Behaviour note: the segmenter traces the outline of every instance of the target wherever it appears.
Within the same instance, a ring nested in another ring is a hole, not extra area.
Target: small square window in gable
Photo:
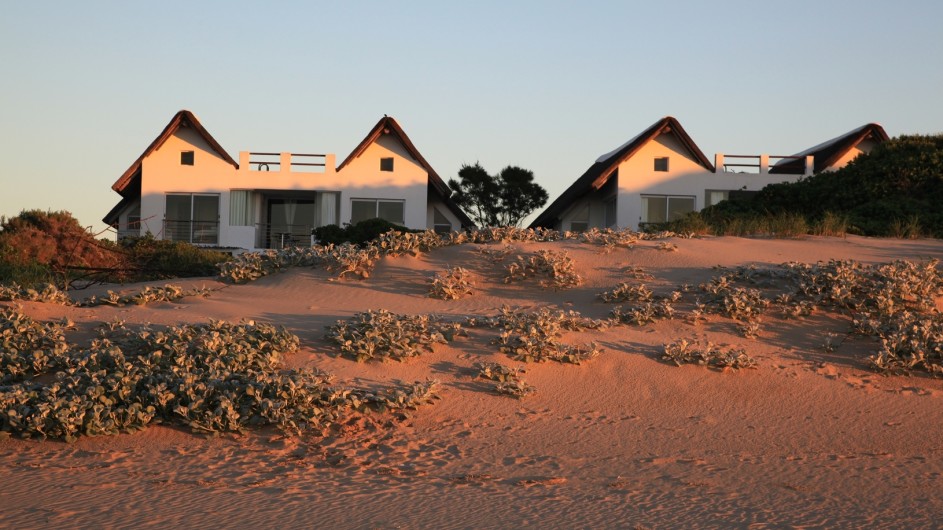
[[[194,165],[194,151],[182,151],[181,154],[180,161],[181,165],[190,165],[190,166]]]
[[[391,156],[387,158],[380,158],[380,171],[392,172],[394,167],[394,160]]]
[[[654,160],[654,171],[659,172],[667,172],[669,169],[669,157],[656,157]]]

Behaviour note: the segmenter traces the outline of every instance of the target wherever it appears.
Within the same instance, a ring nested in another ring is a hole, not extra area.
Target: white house
[[[335,154],[240,152],[238,163],[220,146],[190,111],[180,110],[144,152],[111,187],[123,198],[104,218],[104,222],[116,228],[120,237],[152,234],[159,238],[192,242],[196,244],[243,249],[274,248],[311,241],[311,229],[325,225],[351,223],[378,217],[412,229],[459,230],[474,224],[450,198],[450,190],[392,117],[383,116],[353,152],[337,167]]]
[[[788,156],[715,154],[714,164],[702,152],[676,119],[670,116],[661,119],[635,137],[616,149],[601,156],[531,223],[530,227],[545,227],[559,230],[580,231],[593,227],[602,228],[613,227],[637,229],[645,224],[669,221],[720,202],[733,194],[757,191],[768,184],[793,181],[805,176],[842,167],[855,157],[889,138],[881,125],[869,124],[797,154]]]

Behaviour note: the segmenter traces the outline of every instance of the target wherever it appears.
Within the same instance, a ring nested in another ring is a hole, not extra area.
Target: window
[[[721,201],[729,199],[729,191],[725,190],[706,190],[705,197],[705,207],[713,206],[721,202]]]
[[[437,208],[433,208],[433,227],[435,232],[449,234],[452,230],[452,222]]]
[[[404,225],[404,201],[400,200],[364,199],[351,199],[351,219],[350,223],[354,224],[361,221],[374,218],[380,218],[396,224]]]
[[[380,158],[380,171],[391,172],[394,170],[394,165],[393,160],[395,159],[391,158]]]
[[[126,223],[122,226],[119,219],[118,232],[118,239],[140,236],[141,219],[140,212],[140,205],[138,204],[130,209],[127,214]]]
[[[667,172],[669,169],[668,157],[658,157],[654,159],[654,171],[659,172]]]
[[[617,212],[616,207],[617,203],[617,199],[615,196],[604,202],[605,226],[608,228],[615,226],[617,222]]]
[[[176,241],[184,241],[199,244],[218,244],[219,214],[219,195],[197,194],[184,194],[167,194],[164,224],[164,239]]]
[[[641,223],[662,223],[676,220],[682,217],[686,214],[695,210],[695,198],[692,196],[644,196],[641,197],[642,201]]]
[[[576,211],[571,218],[569,230],[572,232],[585,232],[589,227],[589,205],[585,204]]]
[[[254,221],[254,213],[253,208],[254,198],[251,190],[230,190],[230,218],[229,222],[230,226],[252,226]]]
[[[181,165],[187,165],[194,166],[194,151],[181,151],[180,161]]]

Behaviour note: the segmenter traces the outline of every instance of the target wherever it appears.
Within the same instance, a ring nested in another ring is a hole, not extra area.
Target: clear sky
[[[4,1],[0,10],[0,215],[12,216],[27,208],[69,210],[85,225],[104,229],[101,219],[120,198],[110,187],[181,108],[190,109],[234,159],[241,150],[332,152],[343,160],[384,113],[395,117],[442,178],[454,177],[462,164],[478,162],[494,174],[508,164],[532,169],[553,200],[601,154],[615,148],[667,114],[676,117],[709,158],[716,152],[781,155],[796,152],[869,122],[880,122],[890,135],[943,133],[943,2],[936,1],[608,1],[377,1],[371,2],[107,1]]]

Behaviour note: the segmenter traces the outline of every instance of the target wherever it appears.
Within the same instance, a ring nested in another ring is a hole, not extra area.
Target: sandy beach
[[[487,260],[480,248],[502,248],[503,244],[453,246],[415,256],[385,257],[366,280],[338,280],[324,269],[296,268],[242,285],[228,285],[211,278],[179,280],[171,283],[212,289],[210,296],[139,306],[85,308],[32,302],[19,303],[23,312],[40,321],[69,317],[78,327],[67,338],[77,344],[90,339],[94,325],[120,318],[129,324],[166,325],[249,319],[283,326],[301,339],[301,350],[286,357],[286,368],[315,367],[334,374],[337,384],[371,388],[402,381],[440,380],[440,399],[402,419],[380,414],[353,416],[327,435],[286,436],[274,429],[209,437],[161,424],[133,434],[80,438],[76,441],[0,439],[0,528],[129,527],[362,528],[863,528],[933,528],[943,510],[943,381],[922,373],[886,376],[871,370],[867,360],[879,347],[877,339],[851,333],[851,315],[823,309],[796,319],[768,310],[755,338],[744,337],[736,320],[712,313],[699,322],[687,317],[694,303],[681,301],[675,317],[640,326],[624,325],[567,333],[564,343],[596,343],[603,353],[582,365],[516,362],[492,343],[498,331],[482,327],[407,362],[354,362],[325,339],[325,327],[363,311],[384,309],[401,314],[435,314],[447,320],[494,316],[505,306],[522,311],[571,309],[593,319],[606,319],[613,307],[598,296],[622,282],[643,283],[657,295],[666,295],[681,285],[697,286],[720,274],[716,268],[849,259],[868,264],[943,258],[943,241],[811,237],[795,240],[712,237],[670,240],[676,250],[652,240],[610,249],[573,240],[544,243],[514,242],[511,256],[546,249],[568,252],[584,281],[577,288],[555,291],[530,280],[505,284],[504,265]],[[661,359],[664,345],[680,338],[745,350],[757,363],[755,369],[721,370],[693,365],[676,366]],[[496,362],[525,369],[523,376],[537,391],[521,400],[496,393],[491,382],[477,377],[476,362]],[[451,266],[466,267],[475,281],[473,295],[457,300],[429,298],[429,278]],[[632,280],[626,273],[638,267],[652,278]]]

